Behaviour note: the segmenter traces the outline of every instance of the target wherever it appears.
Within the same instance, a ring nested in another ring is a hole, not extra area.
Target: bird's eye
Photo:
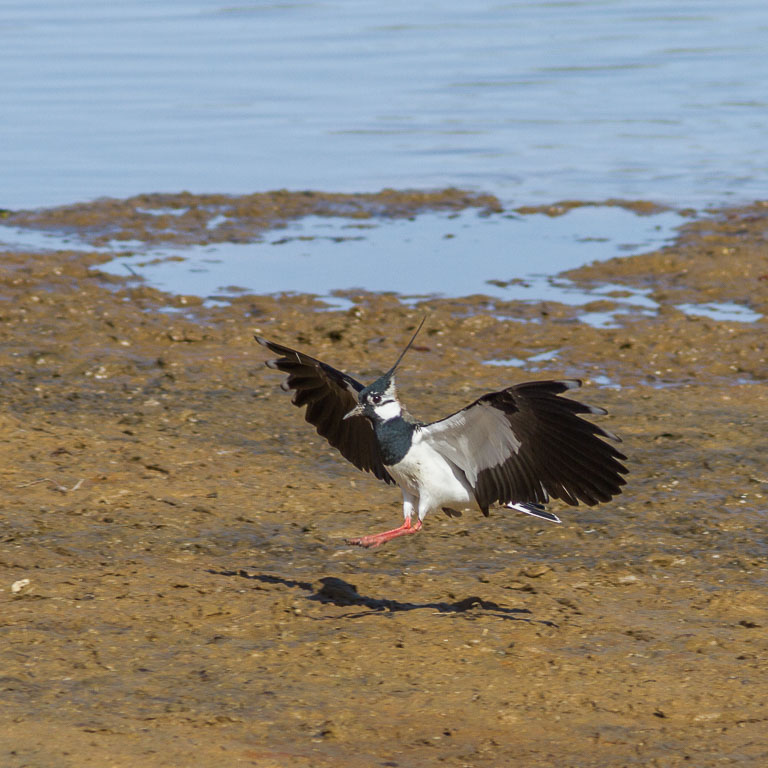
[[[375,404],[380,404],[381,400],[382,399],[380,395],[376,394],[371,397],[372,402]]]

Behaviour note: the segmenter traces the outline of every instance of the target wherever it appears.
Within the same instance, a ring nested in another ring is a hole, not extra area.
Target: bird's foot
[[[366,548],[371,548],[379,546],[384,543],[400,536],[415,533],[422,529],[422,521],[418,520],[413,526],[410,519],[408,517],[400,527],[380,533],[347,540],[347,544],[360,546]]]

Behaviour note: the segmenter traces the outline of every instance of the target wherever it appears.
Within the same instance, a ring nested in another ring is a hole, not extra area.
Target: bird
[[[621,493],[628,470],[622,462],[628,458],[607,441],[621,443],[619,436],[581,417],[585,414],[606,415],[606,409],[587,405],[561,395],[582,385],[579,379],[528,381],[484,394],[453,414],[428,424],[411,417],[399,398],[395,381],[396,371],[424,324],[424,318],[390,370],[366,386],[351,376],[307,354],[256,335],[254,339],[279,357],[266,361],[266,366],[287,374],[281,389],[293,392],[292,401],[299,408],[306,406],[305,418],[327,442],[356,467],[387,483],[399,486],[403,497],[403,524],[390,530],[346,540],[348,544],[371,549],[398,537],[420,532],[427,514],[441,509],[452,517],[467,509],[479,509],[486,518],[493,504],[556,523],[562,521],[543,506],[553,498],[572,506],[594,506]]]

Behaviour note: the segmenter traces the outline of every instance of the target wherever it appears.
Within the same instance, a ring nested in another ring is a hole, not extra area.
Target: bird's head
[[[402,407],[398,400],[394,377],[394,371],[390,371],[363,389],[358,394],[358,405],[343,417],[347,419],[356,416],[364,416],[372,422],[387,421],[402,415]]]
[[[402,415],[403,409],[397,397],[395,382],[395,372],[404,355],[411,346],[426,320],[426,315],[416,330],[409,342],[401,353],[393,367],[385,374],[369,385],[358,392],[358,405],[345,415],[344,419],[362,415],[372,422],[387,421]]]

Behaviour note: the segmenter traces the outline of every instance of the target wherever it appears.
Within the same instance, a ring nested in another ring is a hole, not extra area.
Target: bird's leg
[[[347,540],[348,544],[361,546],[367,548],[373,548],[400,536],[406,535],[418,532],[422,527],[422,519],[417,519],[416,523],[412,525],[411,520],[413,514],[415,498],[409,494],[404,493],[404,522],[400,527],[380,533]]]
[[[347,540],[348,544],[361,546],[367,548],[372,548],[380,545],[397,537],[418,532],[422,527],[422,521],[418,519],[414,526],[409,516],[400,527],[386,531],[380,533]]]

